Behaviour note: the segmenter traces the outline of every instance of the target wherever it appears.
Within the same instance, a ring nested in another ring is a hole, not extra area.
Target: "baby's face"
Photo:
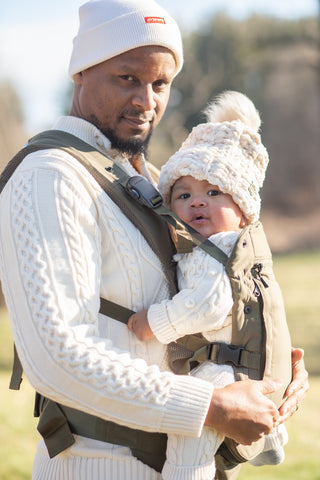
[[[186,176],[178,179],[172,187],[171,196],[171,209],[175,213],[185,222],[207,238],[216,233],[224,231],[238,231],[243,226],[244,220],[243,214],[238,206],[233,200],[231,196],[220,191],[219,187],[212,185],[206,180],[197,180],[191,176]]]

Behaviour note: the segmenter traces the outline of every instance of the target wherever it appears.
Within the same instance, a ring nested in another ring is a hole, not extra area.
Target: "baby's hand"
[[[138,339],[142,341],[146,341],[155,337],[149,325],[147,317],[147,310],[143,310],[134,314],[130,316],[128,323],[128,327],[130,331],[134,333]]]

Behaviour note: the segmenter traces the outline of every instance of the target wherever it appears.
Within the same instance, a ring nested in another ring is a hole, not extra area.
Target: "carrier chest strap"
[[[247,350],[243,347],[231,344],[220,342],[210,342],[201,335],[192,334],[181,338],[174,342],[168,344],[170,366],[173,372],[177,374],[188,374],[196,363],[202,363],[209,360],[217,364],[223,365],[227,364],[238,367],[260,371],[261,355],[259,352],[254,352]]]
[[[257,352],[248,351],[243,347],[221,342],[210,342],[203,337],[196,334],[192,334],[181,338],[176,341],[171,343],[168,348],[176,343],[180,346],[185,355],[182,359],[180,356],[172,360],[173,365],[170,365],[175,373],[188,373],[190,370],[190,363],[195,361],[199,363],[209,360],[217,364],[231,364],[237,367],[260,370],[261,354]],[[108,300],[100,298],[100,313],[113,318],[123,323],[127,324],[130,316],[136,312]]]

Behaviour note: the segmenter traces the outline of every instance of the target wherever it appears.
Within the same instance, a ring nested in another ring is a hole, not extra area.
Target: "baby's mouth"
[[[198,215],[194,216],[194,217],[192,221],[193,222],[199,224],[197,223],[202,223],[206,221],[206,218],[202,215]]]

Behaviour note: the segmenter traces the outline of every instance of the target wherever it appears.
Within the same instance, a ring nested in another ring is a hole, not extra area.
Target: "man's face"
[[[144,151],[153,130],[158,124],[166,108],[176,67],[174,56],[167,48],[156,46],[147,46],[131,50],[85,70],[75,75],[75,97],[71,113],[92,123],[108,137],[113,147],[128,153],[136,153]]]

